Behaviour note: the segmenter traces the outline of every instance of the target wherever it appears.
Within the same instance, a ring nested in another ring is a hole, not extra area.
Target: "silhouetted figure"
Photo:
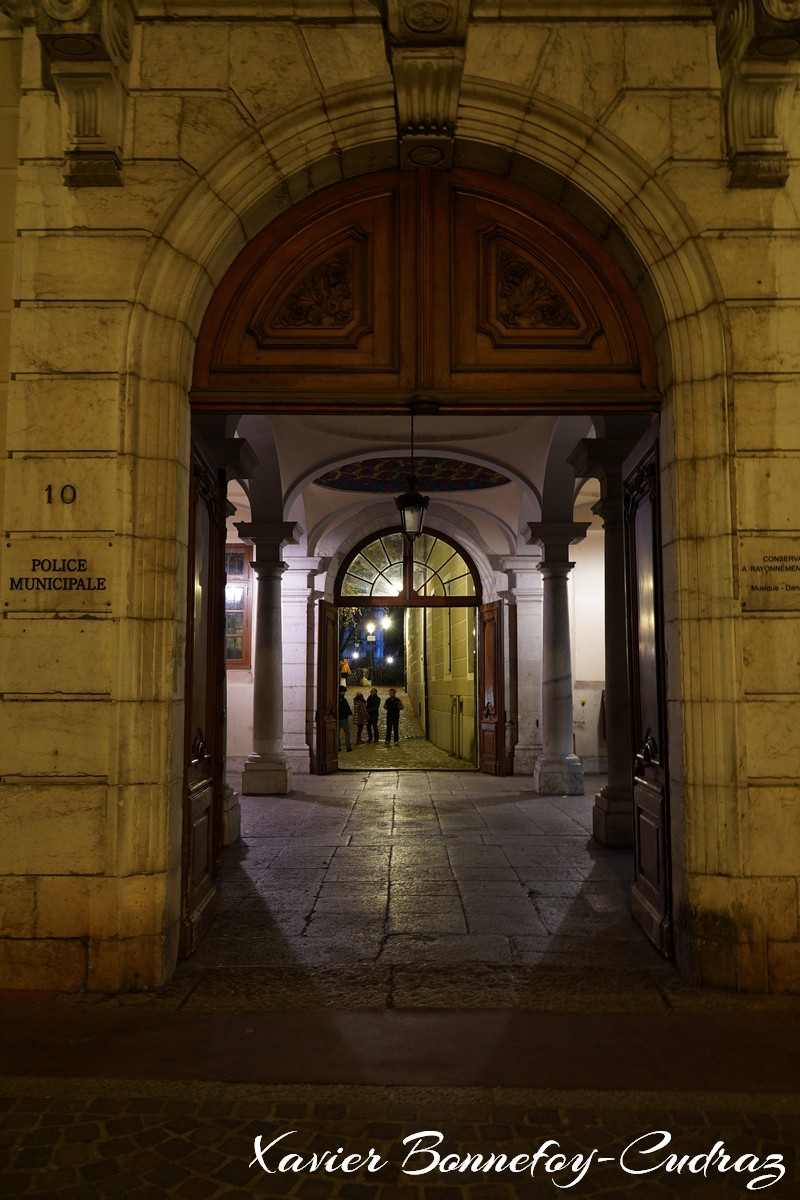
[[[379,730],[378,726],[380,707],[380,698],[378,694],[377,689],[373,687],[369,695],[366,699],[367,723],[367,736],[368,742],[373,742],[377,743],[379,739]]]
[[[350,736],[349,719],[352,715],[352,710],[345,694],[346,690],[344,686],[340,686],[339,693],[338,720],[338,732],[344,732],[346,749],[349,753],[352,749]]]
[[[403,708],[403,703],[396,695],[396,689],[390,688],[388,697],[384,703],[384,709],[386,713],[386,743],[388,744],[392,739],[392,733],[396,744],[399,740],[399,721],[400,713]]]

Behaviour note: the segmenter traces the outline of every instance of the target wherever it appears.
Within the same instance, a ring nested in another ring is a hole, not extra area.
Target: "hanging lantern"
[[[417,489],[417,481],[414,469],[414,414],[412,409],[411,414],[411,469],[407,479],[408,488],[406,492],[396,498],[395,502],[399,510],[402,530],[405,537],[411,542],[422,533],[425,512],[429,503],[429,498],[421,495]]]

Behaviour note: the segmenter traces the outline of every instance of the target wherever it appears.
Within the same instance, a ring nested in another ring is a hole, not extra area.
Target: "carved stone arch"
[[[564,106],[538,96],[535,104],[500,81],[465,81],[460,100],[456,161],[463,167],[487,170],[546,197],[602,243],[635,294],[653,332],[663,390],[662,424],[669,452],[662,467],[668,494],[683,494],[683,513],[707,512],[705,529],[687,528],[692,519],[671,511],[669,552],[678,616],[671,628],[671,676],[681,711],[714,711],[716,738],[707,737],[708,722],[686,721],[670,744],[676,765],[674,795],[697,820],[705,796],[712,795],[727,829],[741,826],[740,789],[729,764],[742,762],[737,724],[725,718],[726,704],[735,691],[740,654],[729,613],[732,522],[730,507],[729,418],[731,362],[723,291],[707,247],[665,178],[651,172],[630,146]],[[131,688],[146,693],[155,660],[165,665],[163,690],[169,708],[153,738],[149,711],[142,707],[140,729],[113,745],[120,781],[179,777],[182,758],[181,658],[173,653],[175,625],[183,620],[181,590],[162,583],[186,557],[185,512],[174,500],[184,492],[189,456],[188,398],[196,337],[215,291],[238,252],[272,220],[322,186],[365,170],[393,169],[397,162],[396,124],[392,89],[359,85],[311,103],[238,145],[193,177],[165,215],[143,261],[128,331],[122,448],[132,463],[119,565],[119,588],[130,596],[130,615],[157,615],[157,622],[134,621],[123,660]],[[149,590],[139,585],[150,567],[151,541],[140,535],[142,512],[159,537],[169,569]],[[719,613],[716,639],[683,636],[706,616],[705,603]],[[174,817],[175,789],[154,796],[162,825]],[[698,575],[709,581],[708,596],[691,587]],[[176,922],[175,906],[166,905],[166,928]],[[696,419],[701,412],[719,414],[720,420]],[[735,861],[735,835],[728,856]]]

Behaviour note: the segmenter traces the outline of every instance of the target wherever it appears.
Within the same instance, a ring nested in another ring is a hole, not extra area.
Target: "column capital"
[[[621,493],[621,473],[624,460],[637,443],[637,437],[613,438],[581,439],[566,459],[573,468],[577,478],[597,478],[601,483],[601,494],[603,498],[616,492]]]
[[[530,522],[529,526],[531,542],[538,543],[542,548],[543,554],[540,568],[569,564],[569,547],[583,540],[590,526],[590,522]]]
[[[286,565],[289,570],[300,571],[310,574],[319,574],[326,570],[331,558],[324,556],[298,556],[287,554],[285,558]]]
[[[251,479],[259,460],[248,440],[241,438],[212,438],[205,441],[219,468],[224,470],[227,478],[240,480]]]
[[[542,588],[540,570],[541,552],[538,548],[528,555],[502,556],[499,561],[507,577],[508,586],[503,595],[513,602],[520,602],[524,600],[540,600]]]
[[[256,548],[256,560],[253,564],[254,569],[258,563],[279,563],[282,548],[287,544],[297,542],[302,532],[301,528],[298,524],[290,522],[237,522],[236,528],[242,541]]]
[[[532,571],[536,570],[541,559],[541,553],[534,550],[532,553],[524,555],[502,556],[499,560],[502,569],[507,572],[519,572]]]
[[[276,578],[280,579],[286,569],[287,565],[284,561],[274,561],[261,559],[257,559],[250,564],[252,570],[259,580],[265,579]]]

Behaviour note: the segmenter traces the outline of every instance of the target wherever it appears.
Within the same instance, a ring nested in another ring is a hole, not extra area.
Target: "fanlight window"
[[[397,531],[382,534],[357,550],[340,572],[338,592],[341,598],[374,598],[382,603],[449,602],[454,600],[473,604],[477,602],[479,590],[474,569],[460,551],[448,541],[431,533],[419,535],[412,544]]]

